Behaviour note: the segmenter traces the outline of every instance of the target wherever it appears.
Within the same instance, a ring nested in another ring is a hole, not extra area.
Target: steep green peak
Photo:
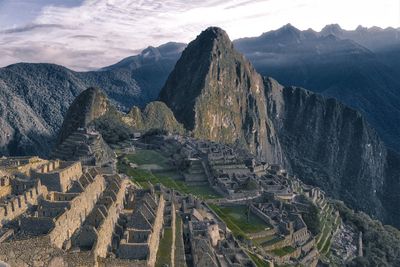
[[[83,128],[88,126],[92,122],[96,119],[102,116],[110,110],[111,106],[107,97],[105,93],[101,89],[94,87],[89,87],[89,88],[80,93],[69,107],[59,134],[59,143],[65,140],[68,136],[79,128]]]

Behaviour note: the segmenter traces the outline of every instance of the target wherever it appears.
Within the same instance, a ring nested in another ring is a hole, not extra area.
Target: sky
[[[344,29],[354,29],[359,25],[367,27],[400,27],[400,0],[194,0],[164,0],[160,1],[146,0],[0,0],[0,67],[19,62],[42,62],[59,64],[80,71],[97,69],[117,62],[125,57],[137,54],[148,45],[157,46],[170,41],[190,43],[201,31],[210,26],[218,26],[226,30],[231,39],[256,36],[289,23],[302,30],[310,28],[318,31],[327,24],[338,23]]]

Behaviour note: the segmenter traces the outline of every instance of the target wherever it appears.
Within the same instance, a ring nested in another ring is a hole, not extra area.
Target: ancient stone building
[[[67,192],[71,187],[74,181],[79,179],[82,175],[82,166],[80,161],[72,162],[62,162],[58,160],[54,160],[40,166],[40,167],[31,170],[31,175],[32,179],[39,179],[43,185],[45,185],[50,191]]]
[[[154,192],[154,190],[138,190],[135,194],[135,207],[131,213],[126,214],[126,223],[123,235],[119,244],[117,254],[119,258],[143,261],[147,262],[148,266],[154,266],[158,249],[158,246],[163,225],[164,217],[163,219],[165,202],[162,194],[158,197]]]
[[[115,155],[109,146],[105,142],[102,137],[100,133],[88,128],[79,128],[65,139],[61,144],[59,144],[52,154],[53,158],[65,160],[81,161],[83,165],[96,166],[100,167],[103,166],[109,166],[114,167],[115,161]]]

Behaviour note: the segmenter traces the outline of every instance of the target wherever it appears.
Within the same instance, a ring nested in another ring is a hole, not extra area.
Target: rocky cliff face
[[[238,39],[234,43],[235,47],[247,57],[261,75],[275,78],[281,83],[288,86],[293,85],[302,87],[327,97],[332,97],[361,112],[368,122],[372,125],[386,145],[392,149],[400,152],[400,98],[400,83],[398,78],[400,74],[399,31],[394,29],[387,29],[383,30],[359,28],[354,31],[344,31],[338,25],[328,26],[320,32],[309,30],[300,31],[289,24],[277,30],[268,32],[258,37]]]
[[[280,146],[273,126],[267,115],[267,110],[262,79],[247,60],[235,50],[226,33],[221,29],[212,27],[204,31],[185,49],[168,79],[160,94],[160,100],[165,102],[172,110],[176,118],[180,122],[198,138],[208,139],[228,143],[238,142],[249,148],[255,155],[270,162],[282,163],[282,158]]]
[[[330,196],[343,200],[354,208],[362,210],[378,218],[382,219],[386,217],[388,207],[383,206],[382,197],[385,193],[384,185],[385,181],[385,171],[387,167],[387,151],[384,145],[375,132],[366,122],[360,113],[340,103],[332,98],[328,99],[301,88],[282,86],[272,79],[265,79],[266,93],[268,101],[269,113],[276,129],[283,149],[292,171],[308,183],[316,185],[328,192]]]

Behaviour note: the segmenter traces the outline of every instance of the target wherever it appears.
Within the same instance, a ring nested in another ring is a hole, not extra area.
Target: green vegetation
[[[121,116],[115,111],[111,111],[106,114],[92,122],[96,130],[100,132],[104,140],[109,144],[115,144],[128,139],[133,136],[133,130],[121,120]]]
[[[268,241],[272,240],[272,239],[276,238],[276,235],[272,234],[274,235],[270,235],[260,238],[253,239],[253,242],[256,244],[261,245]]]
[[[317,237],[318,242],[317,243],[317,248],[322,255],[326,255],[329,253],[330,245],[331,247],[332,233],[336,230],[339,225],[339,223],[335,223],[335,216],[331,213],[334,209],[332,205],[331,204],[327,204],[324,208],[320,214],[319,219],[319,223],[322,227]]]
[[[185,254],[183,243],[182,228],[181,229],[182,224],[182,220],[180,216],[176,216],[176,227],[175,232],[176,232],[175,251],[175,266],[180,267],[185,265],[184,259],[183,255]]]
[[[303,196],[302,195],[302,200],[305,204],[309,206],[308,211],[304,213],[303,212],[302,217],[307,226],[307,227],[313,235],[317,235],[321,230],[320,212],[318,207],[311,201],[307,198]]]
[[[135,163],[139,165],[155,164],[160,166],[161,167],[165,168],[169,168],[170,166],[168,159],[159,153],[153,150],[140,150],[138,149],[134,154],[130,154],[126,155],[126,158],[131,162]]]
[[[256,265],[258,267],[269,267],[269,263],[268,263],[265,261],[261,259],[257,256],[251,253],[248,253],[248,254],[253,261]]]
[[[214,191],[211,187],[207,185],[197,186],[189,186],[182,180],[175,179],[170,177],[175,177],[179,176],[177,173],[173,172],[154,173],[149,170],[145,170],[136,168],[132,168],[122,159],[118,161],[118,168],[119,172],[124,173],[131,177],[133,181],[145,188],[149,187],[148,186],[148,182],[155,184],[159,183],[165,186],[176,190],[182,193],[192,194],[202,199],[216,199],[222,197],[218,193]],[[146,152],[141,155],[135,157],[140,162],[146,162],[145,158],[155,154]],[[164,157],[160,153],[158,157]],[[130,155],[126,158],[129,160]],[[132,157],[135,155],[132,155],[131,159],[134,160]]]
[[[161,267],[167,264],[168,266],[171,265],[171,249],[173,244],[172,243],[172,228],[165,228],[164,231],[164,235],[160,242],[157,254],[156,265],[154,266],[158,267]]]
[[[224,207],[213,204],[210,204],[210,206],[221,218],[227,225],[230,230],[238,237],[243,238],[248,238],[246,234],[252,233],[256,233],[264,230],[270,227],[266,223],[252,213],[248,214],[248,210],[247,206],[240,205],[234,206]]]
[[[384,225],[380,222],[372,219],[364,213],[360,212],[355,212],[347,207],[341,202],[337,201],[333,203],[339,211],[344,223],[351,225],[356,233],[361,231],[363,234],[364,257],[357,257],[347,266],[364,266],[368,267],[379,266],[400,266],[400,231],[392,226]]]
[[[286,255],[295,251],[296,249],[290,246],[286,246],[284,247],[272,250],[271,252],[278,256],[282,256]]]
[[[260,244],[263,246],[268,246],[276,243],[283,240],[285,238],[278,236],[274,235],[273,238],[262,243]]]

